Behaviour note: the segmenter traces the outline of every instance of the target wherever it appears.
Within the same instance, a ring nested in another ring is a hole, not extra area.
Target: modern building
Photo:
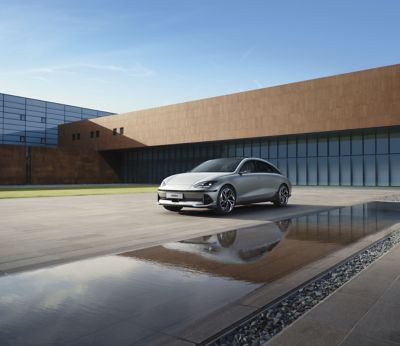
[[[253,156],[265,158],[273,163],[297,185],[388,186],[400,186],[400,64],[368,70],[256,90],[150,109],[80,121],[60,126],[59,138],[61,147],[74,148],[90,148],[114,158],[117,163],[114,167],[123,183],[159,183],[165,176],[186,171],[202,161],[213,158],[231,156]]]
[[[90,109],[34,99],[5,94],[0,93],[0,144],[11,144],[29,146],[56,146],[58,138],[58,127],[59,125],[84,119],[89,119],[101,116],[114,114],[113,113]]]

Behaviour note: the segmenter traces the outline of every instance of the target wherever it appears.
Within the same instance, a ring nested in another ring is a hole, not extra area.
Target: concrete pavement
[[[148,247],[167,242],[256,225],[275,220],[338,206],[342,206],[382,199],[400,193],[398,188],[352,188],[318,187],[294,187],[288,208],[278,209],[269,204],[262,204],[237,208],[230,216],[218,216],[207,210],[188,210],[177,214],[167,211],[157,205],[154,193],[143,193],[124,195],[57,197],[14,199],[0,199],[0,274],[41,267],[88,257]]]

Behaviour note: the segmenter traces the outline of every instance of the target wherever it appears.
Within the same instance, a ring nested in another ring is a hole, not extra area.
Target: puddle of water
[[[369,203],[351,207],[336,209],[258,226],[195,238],[113,256],[106,256],[8,276],[0,278],[0,344],[38,345],[103,343],[107,344],[132,344],[156,335],[172,334],[176,335],[187,326],[251,292],[262,285],[270,283],[291,273],[350,244],[400,221],[400,206],[393,203]]]

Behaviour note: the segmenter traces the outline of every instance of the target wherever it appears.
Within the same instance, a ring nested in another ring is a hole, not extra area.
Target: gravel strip
[[[400,242],[400,230],[397,230],[387,237],[373,244],[368,248],[357,254],[338,266],[333,268],[322,276],[291,293],[273,305],[268,307],[256,316],[222,337],[211,343],[213,345],[246,345],[250,346],[263,344],[296,320],[307,311],[323,300],[361,271],[367,267],[373,262],[387,252],[394,246]]]

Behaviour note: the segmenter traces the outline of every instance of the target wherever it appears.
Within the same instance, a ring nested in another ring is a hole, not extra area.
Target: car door
[[[239,176],[236,181],[236,186],[238,198],[239,203],[251,202],[257,200],[261,197],[259,188],[260,184],[260,175],[256,171],[256,160],[249,160],[245,161],[239,171]]]
[[[259,177],[260,191],[260,195],[261,193],[263,199],[267,200],[275,195],[280,185],[281,181],[281,176],[279,172],[271,165],[263,161],[256,161],[256,171]]]

